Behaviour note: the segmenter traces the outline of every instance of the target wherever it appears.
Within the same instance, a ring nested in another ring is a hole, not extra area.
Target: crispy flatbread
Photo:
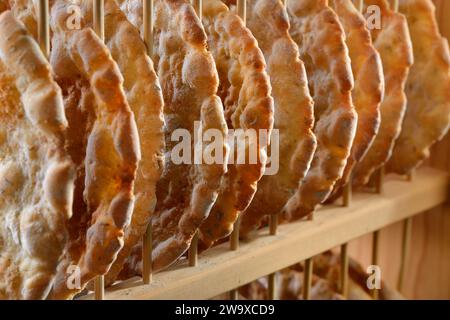
[[[365,18],[356,8],[351,0],[331,0],[330,5],[335,11],[338,16],[346,34],[346,43],[349,49],[350,56],[353,74],[355,81],[355,86],[352,92],[352,97],[358,116],[358,122],[356,134],[353,143],[350,156],[347,161],[342,178],[336,184],[332,194],[328,200],[332,201],[338,198],[342,193],[343,188],[349,181],[353,169],[355,165],[365,154],[371,145],[378,131],[380,124],[380,106],[384,93],[384,79],[381,59],[379,54],[374,47],[369,29],[367,28]]]
[[[407,174],[421,164],[423,160],[429,157],[430,149],[435,143],[443,138],[450,126],[450,54],[448,40],[441,36],[435,16],[435,7],[431,0],[411,0],[407,1],[400,1],[400,11],[406,15],[411,35],[414,54],[414,63],[406,84],[406,92],[408,99],[408,105],[401,133],[396,143],[390,160],[387,166],[388,171],[395,172],[399,174]]]
[[[229,11],[226,5],[219,0],[205,1],[203,7],[203,24],[208,36],[208,46],[215,60],[219,76],[220,85],[218,93],[222,100],[229,129],[234,129],[236,138],[235,147],[231,150],[234,162],[228,165],[228,169],[221,186],[218,198],[211,211],[210,215],[201,226],[200,233],[201,247],[206,248],[212,245],[218,240],[227,236],[232,232],[234,223],[241,212],[247,208],[256,191],[258,182],[264,172],[267,156],[267,145],[273,125],[273,100],[271,96],[271,90],[264,57],[249,29],[245,27],[243,21],[234,13]],[[246,160],[241,164],[238,160],[239,156]]]
[[[51,26],[53,31],[51,60],[58,82],[63,89],[66,111],[69,122],[67,149],[78,167],[73,215],[67,225],[70,237],[63,260],[59,265],[57,277],[49,297],[53,299],[68,299],[79,293],[94,276],[106,274],[123,245],[124,229],[130,223],[134,199],[133,190],[137,167],[140,157],[139,138],[133,114],[127,102],[123,89],[123,79],[107,48],[91,29],[74,30],[68,29],[66,22],[69,14],[64,1],[59,1],[51,7]]]
[[[310,88],[314,100],[315,126],[314,131],[318,141],[318,146],[313,159],[312,165],[300,187],[289,201],[283,211],[284,219],[291,220],[301,218],[313,212],[316,207],[327,199],[336,181],[341,178],[347,161],[355,134],[357,122],[357,116],[352,102],[351,91],[353,87],[353,78],[348,51],[345,41],[345,34],[337,16],[332,9],[328,7],[326,0],[300,0],[286,2],[291,23],[290,34],[299,47],[300,57],[305,63]]]
[[[38,5],[37,1],[31,0],[2,0],[0,1],[8,2],[12,12],[14,16],[24,24],[28,31],[32,34],[35,39],[37,38],[38,29],[37,22],[37,5]]]
[[[280,212],[290,197],[294,195],[309,168],[316,146],[316,140],[312,131],[314,122],[313,107],[313,102],[309,92],[305,68],[299,57],[298,47],[289,35],[289,19],[284,5],[278,0],[247,0],[247,25],[254,35],[265,57],[271,82],[275,106],[274,121],[274,126],[279,137],[279,145],[272,148],[276,153],[271,157],[278,157],[279,168],[270,175],[265,175],[258,183],[258,189],[248,209],[243,213],[240,233],[241,237],[246,237],[259,227],[264,216],[268,214],[276,214]],[[276,164],[273,162],[268,165],[275,170]],[[226,2],[230,5],[236,4],[235,0]],[[277,140],[272,139],[272,144],[278,144]]]
[[[365,2],[367,6],[375,5],[380,9],[381,19],[381,28],[372,28],[371,33],[374,45],[379,52],[382,60],[385,80],[385,93],[384,98],[380,107],[381,117],[381,123],[379,131],[374,141],[366,154],[354,168],[352,177],[353,183],[356,187],[367,184],[372,174],[379,168],[383,166],[390,157],[394,143],[400,133],[402,123],[406,108],[406,97],[404,92],[405,84],[408,75],[409,69],[413,62],[412,47],[407,23],[404,16],[393,11],[389,7],[389,3],[385,0],[369,0]]]
[[[164,112],[166,123],[166,151],[165,166],[162,177],[157,184],[157,207],[152,221],[153,233],[153,270],[157,271],[170,265],[186,252],[195,233],[200,225],[208,216],[211,209],[217,198],[222,179],[226,171],[227,163],[209,163],[204,158],[201,164],[196,164],[193,158],[195,153],[193,138],[197,135],[194,131],[199,129],[198,136],[202,137],[207,131],[216,133],[222,138],[209,142],[203,140],[203,150],[212,150],[223,155],[228,153],[226,142],[227,128],[222,103],[217,95],[218,83],[218,75],[212,55],[207,50],[207,37],[200,21],[190,3],[184,0],[156,0],[154,6],[155,28],[155,63],[162,88],[165,105]],[[132,22],[141,23],[142,0],[129,0],[122,3],[122,8]],[[178,138],[172,138],[180,129],[189,134],[188,147],[191,155],[187,161],[179,162],[175,157],[180,155]],[[142,266],[139,251],[135,248],[122,275],[140,273]],[[198,129],[194,123],[201,124]]]
[[[65,116],[61,90],[53,79],[49,64],[37,44],[21,23],[13,17],[11,11],[0,14],[0,120],[2,124],[0,128],[0,293],[0,299],[45,299],[54,280],[57,266],[63,252],[68,236],[65,224],[72,214],[73,193],[75,174],[75,167],[64,149],[64,136],[68,124]]]
[[[146,48],[137,28],[130,23],[115,1],[111,0],[105,0],[105,44],[109,48],[112,57],[116,62],[124,78],[124,90],[129,104],[135,116],[138,129],[141,146],[142,159],[139,163],[135,184],[135,205],[130,225],[125,228],[124,245],[105,278],[105,285],[111,284],[115,280],[132,249],[142,238],[156,206],[156,184],[160,177],[163,167],[164,136],[163,129],[164,124],[163,117],[163,101],[161,88],[151,60],[146,53]],[[83,1],[81,8],[82,18],[82,27],[92,27],[93,0]],[[66,2],[67,8],[72,4]]]

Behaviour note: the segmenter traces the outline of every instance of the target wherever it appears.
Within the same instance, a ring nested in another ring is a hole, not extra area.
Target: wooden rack
[[[385,191],[383,195],[367,193],[355,193],[350,208],[333,205],[324,207],[318,210],[311,222],[307,220],[279,226],[277,236],[271,236],[268,229],[262,229],[254,240],[241,243],[238,251],[231,251],[226,243],[213,248],[199,255],[198,266],[189,268],[187,261],[181,261],[170,269],[153,275],[153,283],[144,286],[141,278],[134,278],[107,289],[105,299],[208,299],[228,291],[323,252],[366,234],[413,216],[443,203],[448,199],[449,177],[447,173],[429,168],[424,168],[417,171],[415,179],[409,183],[404,177],[388,176],[384,185]],[[89,294],[81,299],[93,299],[95,295]]]
[[[350,187],[344,189],[343,206],[333,205],[323,207],[308,219],[290,224],[278,226],[277,216],[271,216],[269,228],[260,230],[254,240],[246,242],[239,242],[239,218],[236,224],[230,242],[213,248],[198,256],[197,247],[197,237],[194,237],[187,259],[182,260],[166,271],[152,275],[151,265],[152,231],[150,226],[143,238],[143,278],[135,278],[121,282],[105,290],[103,276],[96,277],[94,284],[95,292],[81,297],[81,299],[209,299],[226,292],[230,292],[230,298],[237,299],[237,287],[268,275],[269,297],[275,300],[275,272],[305,259],[305,277],[304,298],[309,299],[312,269],[313,271],[312,257],[334,247],[341,246],[341,268],[340,291],[345,296],[348,283],[348,257],[347,242],[373,231],[372,261],[375,265],[378,260],[378,251],[379,229],[403,220],[404,224],[401,251],[401,262],[398,283],[400,289],[404,280],[405,261],[408,251],[411,234],[411,217],[417,214],[438,206],[447,201],[450,180],[447,173],[429,168],[424,168],[414,173],[414,179],[395,176],[385,177],[382,167],[376,175],[376,193],[353,193]],[[38,41],[45,55],[49,54],[48,0],[38,0]],[[144,4],[143,16],[144,24],[144,40],[147,46],[149,57],[153,52],[153,0],[142,0]],[[102,40],[104,37],[104,0],[94,0],[94,29]],[[245,22],[246,16],[246,0],[237,0],[237,12]],[[202,0],[190,0],[201,17]],[[355,0],[355,4],[362,10],[363,0]],[[398,9],[398,0],[392,0],[393,8]],[[373,297],[377,298],[378,291],[373,291]]]

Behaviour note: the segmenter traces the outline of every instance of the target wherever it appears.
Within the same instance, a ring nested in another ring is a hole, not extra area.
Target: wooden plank
[[[444,203],[448,197],[449,179],[447,173],[429,168],[419,170],[413,182],[407,182],[401,177],[386,177],[384,195],[362,193],[355,193],[351,207],[327,206],[319,210],[312,221],[301,221],[286,225],[279,225],[278,236],[270,236],[268,230],[261,230],[259,235],[252,241],[241,242],[240,251],[230,251],[227,243],[208,250],[200,256],[197,268],[189,268],[186,260],[169,270],[154,275],[154,282],[149,285],[142,285],[142,280],[138,278],[125,281],[107,290],[105,299],[208,299],[313,256],[331,248],[409,217]],[[93,295],[86,295],[83,299],[92,299]]]

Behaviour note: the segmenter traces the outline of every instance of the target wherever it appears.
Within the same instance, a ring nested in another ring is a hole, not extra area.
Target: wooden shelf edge
[[[303,221],[279,226],[277,236],[270,236],[268,228],[260,231],[258,237],[248,242],[242,242],[238,251],[230,251],[227,244],[213,248],[200,255],[197,267],[189,267],[186,260],[168,270],[154,275],[154,281],[149,285],[144,285],[140,277],[128,280],[107,289],[104,299],[141,299],[145,300],[166,299],[208,299],[233,289],[339,245],[442,204],[448,199],[449,177],[447,173],[429,168],[423,168],[417,171],[414,181],[408,182],[400,176],[388,177],[385,182],[383,195],[364,193],[354,193],[349,209],[338,206],[325,206],[316,213],[313,221]],[[80,299],[92,299],[94,295],[90,294]]]

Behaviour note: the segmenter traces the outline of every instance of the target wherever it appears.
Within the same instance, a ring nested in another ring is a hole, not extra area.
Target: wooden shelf
[[[356,238],[437,206],[445,202],[448,198],[449,178],[447,173],[429,168],[424,168],[417,171],[412,182],[407,182],[404,178],[396,176],[388,176],[385,182],[383,195],[364,193],[354,193],[350,208],[344,208],[336,205],[322,207],[315,215],[313,221],[301,221],[286,225],[280,225],[277,236],[270,236],[267,229],[261,230],[257,238],[248,242],[242,242],[238,251],[230,251],[228,243],[213,248],[200,255],[197,267],[189,267],[186,261],[182,261],[168,270],[154,275],[152,284],[145,286],[140,278],[130,279],[107,289],[105,299],[208,299],[233,289],[269,274]],[[92,299],[94,295],[88,294],[81,299]]]

